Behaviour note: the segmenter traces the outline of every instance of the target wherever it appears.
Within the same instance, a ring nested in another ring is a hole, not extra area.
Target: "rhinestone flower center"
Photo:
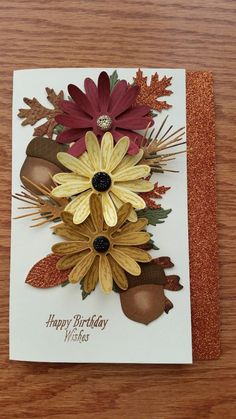
[[[97,120],[97,126],[103,131],[107,131],[111,128],[112,122],[112,118],[111,120],[110,116],[106,115],[101,115]]]
[[[107,252],[110,246],[110,243],[107,237],[103,236],[97,236],[93,242],[93,246],[96,252],[103,253]]]
[[[108,190],[110,188],[111,184],[111,177],[105,172],[99,172],[95,173],[92,179],[92,185],[95,190],[99,192],[103,192]]]

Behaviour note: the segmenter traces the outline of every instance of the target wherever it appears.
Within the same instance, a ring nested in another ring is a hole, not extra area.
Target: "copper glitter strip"
[[[188,152],[188,191],[189,225],[190,267],[191,288],[192,322],[193,356],[194,360],[206,360],[218,358],[220,354],[219,323],[219,294],[218,287],[219,281],[217,239],[216,206],[215,161],[215,123],[214,104],[213,81],[212,74],[208,72],[187,72],[187,126]]]

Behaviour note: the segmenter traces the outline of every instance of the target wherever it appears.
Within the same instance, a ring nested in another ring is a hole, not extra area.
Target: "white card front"
[[[154,258],[164,256],[170,257],[175,266],[165,270],[166,275],[178,275],[184,288],[177,293],[165,289],[165,296],[174,304],[172,309],[147,325],[130,320],[122,311],[119,293],[113,292],[107,296],[98,288],[82,301],[80,285],[59,286],[45,289],[35,288],[24,282],[32,266],[51,252],[51,246],[61,240],[51,234],[49,223],[40,227],[30,228],[30,218],[13,219],[20,215],[19,201],[13,199],[12,206],[11,274],[10,279],[10,359],[26,361],[61,362],[144,363],[192,363],[192,357],[188,239],[187,184],[186,154],[180,154],[175,160],[168,163],[169,168],[179,173],[168,172],[153,174],[153,179],[161,185],[172,187],[161,199],[162,208],[173,209],[164,223],[147,227],[159,249],[150,251]],[[67,85],[72,83],[83,89],[84,78],[89,77],[97,83],[98,76],[103,69],[75,68],[71,69],[50,69],[22,70],[14,72],[13,97],[12,179],[12,194],[21,192],[20,170],[26,157],[25,151],[34,131],[30,125],[23,127],[18,116],[18,109],[23,107],[23,97],[31,98],[36,97],[41,103],[48,107],[44,88],[49,87],[58,92],[62,89],[67,97]],[[156,131],[168,114],[168,125],[177,129],[186,125],[186,108],[185,71],[168,69],[143,69],[144,74],[150,79],[155,70],[160,77],[172,77],[171,89],[173,93],[167,100],[173,107],[160,113],[154,118]],[[137,70],[120,68],[118,70],[119,79],[125,79],[131,84]],[[105,69],[110,76],[115,69]]]

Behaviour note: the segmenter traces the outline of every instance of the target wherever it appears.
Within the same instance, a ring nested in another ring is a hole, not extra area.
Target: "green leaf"
[[[147,208],[146,209],[138,211],[137,210],[137,215],[140,219],[140,217],[144,217],[148,219],[148,223],[154,226],[158,225],[156,224],[164,223],[163,219],[167,218],[168,214],[173,210],[170,209],[166,210],[162,208],[155,209]]]
[[[59,134],[60,133],[64,130],[64,126],[60,124],[59,124],[57,125],[56,125],[53,131],[55,134]]]
[[[118,78],[118,74],[116,69],[110,76],[110,90],[111,92],[119,80]]]
[[[160,250],[159,249],[155,244],[155,243],[153,239],[150,239],[149,242],[152,246],[152,249],[156,250]]]
[[[61,284],[61,287],[64,287],[69,284],[69,280],[67,280]]]

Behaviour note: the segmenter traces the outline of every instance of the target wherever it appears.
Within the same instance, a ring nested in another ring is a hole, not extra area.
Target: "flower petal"
[[[57,158],[62,165],[73,172],[86,177],[91,177],[93,173],[90,167],[89,167],[83,162],[71,155],[67,153],[63,152],[59,152],[57,155]]]
[[[101,200],[98,195],[94,194],[92,194],[92,195],[90,198],[90,211],[92,220],[96,231],[101,231],[103,228],[103,214]]]
[[[117,115],[113,115],[113,109],[116,104],[124,95],[127,91],[128,87],[128,84],[126,80],[120,80],[122,81],[118,81],[112,91],[110,96],[109,111],[113,117]]]
[[[119,246],[119,251],[120,251],[132,258],[138,262],[147,263],[151,261],[152,259],[151,255],[149,253],[144,250],[140,249],[136,247],[131,247],[125,246],[123,247]]]
[[[61,185],[56,187],[52,190],[51,195],[58,198],[65,197],[70,197],[77,194],[85,191],[90,188],[91,188],[91,182],[89,181],[84,182],[76,180],[77,181],[72,181],[64,183]]]
[[[118,220],[114,227],[110,228],[109,230],[110,234],[111,234],[119,229],[125,222],[128,218],[132,209],[132,205],[129,203],[124,203],[119,209],[117,213],[117,216]]]
[[[56,265],[57,269],[61,270],[65,270],[73,268],[76,264],[80,262],[90,251],[88,250],[86,250],[81,252],[69,255],[64,256],[60,258]]]
[[[108,292],[109,294],[112,290],[113,283],[112,278],[112,274],[111,267],[108,260],[107,256],[105,254],[101,254],[99,258],[99,281],[102,291],[107,294]]]
[[[126,111],[135,101],[138,95],[140,90],[139,86],[135,85],[137,86],[130,87],[122,97],[115,103],[113,107],[112,112],[115,116],[117,116]]]
[[[141,148],[137,154],[132,156],[130,155],[126,155],[120,163],[113,172],[114,173],[116,173],[120,171],[120,170],[124,170],[131,167],[135,166],[142,158],[144,153],[142,149]]]
[[[80,200],[78,200],[76,209],[74,214],[73,221],[75,224],[79,224],[83,222],[88,216],[90,213],[90,209],[89,202],[92,191],[88,191],[88,193],[86,196],[85,193],[80,196]]]
[[[65,114],[60,114],[62,115],[57,115],[57,123],[58,123],[66,127],[73,128],[73,129],[80,128],[78,129],[85,128],[90,128],[91,126],[91,119],[90,119],[83,117],[77,117]]]
[[[92,79],[90,78],[86,78],[84,82],[85,91],[88,98],[95,112],[99,112],[98,101],[98,90],[96,85]]]
[[[86,130],[84,129],[72,128],[68,128],[70,129],[67,129],[57,135],[56,142],[61,143],[70,143],[77,140],[85,134]]]
[[[107,170],[108,167],[111,159],[113,148],[113,143],[114,145],[113,138],[110,132],[106,132],[103,136],[101,143],[101,167],[103,170]]]
[[[104,218],[105,221],[108,226],[112,226],[116,225],[117,221],[117,214],[116,209],[112,200],[110,197],[108,192],[104,192],[101,194],[102,200],[102,210]]]
[[[118,209],[125,203],[123,202],[115,195],[110,191],[109,193],[117,209]],[[128,217],[128,220],[132,222],[136,221],[137,220],[137,216],[136,212],[132,209]]]
[[[130,202],[134,208],[139,209],[144,209],[146,205],[145,201],[139,196],[135,193],[131,191],[128,191],[127,189],[120,186],[118,186],[114,185],[111,190],[116,196],[124,202]]]
[[[85,138],[86,146],[88,152],[88,156],[91,162],[91,163],[96,171],[100,171],[101,169],[101,151],[99,143],[97,138],[93,132],[92,131],[88,131],[86,134]]]
[[[53,233],[59,235],[59,236],[67,239],[73,241],[78,241],[76,240],[82,241],[86,241],[86,235],[82,234],[74,228],[72,228],[69,226],[63,223],[54,226],[53,229]]]
[[[93,232],[93,225],[90,225],[89,220],[89,218],[79,225],[75,225],[73,221],[73,215],[71,212],[63,211],[61,215],[61,217],[66,226],[71,227],[77,233],[86,237],[90,237],[92,232]]]
[[[120,186],[128,189],[135,192],[145,192],[152,191],[154,187],[154,184],[151,182],[143,179],[139,179],[137,180],[129,181],[129,182],[127,181],[119,183],[120,182],[116,182],[116,186]]]
[[[88,115],[81,110],[78,104],[75,103],[70,100],[61,100],[59,103],[59,107],[66,113],[76,117],[82,117],[88,119]],[[57,119],[58,114],[55,118],[56,122],[58,122]]]
[[[114,249],[114,247],[110,253],[113,259],[126,271],[133,275],[137,276],[141,274],[141,269],[137,262],[127,255],[125,253],[121,252],[117,249]]]
[[[89,190],[82,193],[71,201],[65,208],[65,211],[70,212],[73,214],[74,214],[78,207],[81,203],[82,202],[91,196],[92,192],[92,190]]]
[[[68,149],[68,153],[73,156],[79,156],[83,153],[84,153],[86,149],[85,140],[85,136],[84,136],[80,138]]]
[[[130,142],[128,137],[124,137],[119,140],[119,141],[115,146],[111,155],[110,162],[107,168],[108,171],[111,172],[116,168],[126,154],[129,147],[129,142]]]
[[[109,255],[107,256],[111,267],[113,279],[120,289],[126,290],[128,287],[128,283],[126,275],[123,269],[118,264],[111,256],[112,255]]]
[[[99,258],[100,257],[96,256],[92,265],[86,275],[84,279],[83,287],[85,291],[85,292],[89,293],[94,290],[99,279]]]
[[[85,250],[89,248],[89,242],[87,241],[79,242],[81,241],[75,241],[73,242],[65,242],[57,243],[52,246],[52,249],[53,253],[61,255],[65,255],[72,254]]]
[[[150,166],[146,165],[136,165],[138,166],[131,167],[118,172],[117,173],[113,175],[113,180],[116,182],[130,181],[142,178],[148,176],[150,172]]]
[[[84,112],[92,116],[93,116],[93,109],[89,100],[85,94],[76,86],[72,84],[69,84],[68,87],[68,91],[73,100],[75,101]]]
[[[69,278],[68,278],[71,283],[75,283],[78,282],[84,278],[91,266],[93,262],[95,257],[95,253],[91,251],[91,252],[85,255],[84,258],[77,263],[69,275]]]
[[[100,112],[103,113],[107,112],[109,103],[110,95],[110,82],[108,74],[104,71],[102,71],[99,76],[98,81],[98,97]]]
[[[117,233],[118,234],[131,232],[135,232],[143,230],[144,227],[147,226],[148,222],[148,219],[146,218],[139,218],[136,222],[132,223],[129,223],[121,227],[121,232]]]
[[[113,238],[113,244],[116,245],[139,245],[147,243],[150,239],[150,234],[146,232],[134,232],[136,233],[132,232],[124,233],[122,232],[120,235]]]
[[[150,118],[136,117],[131,117],[133,116],[127,117],[123,117],[121,116],[120,118],[116,120],[116,123],[119,128],[126,129],[131,129],[140,130],[145,129],[150,121]]]
[[[63,172],[61,173],[57,173],[57,174],[53,176],[53,180],[57,183],[60,184],[76,181],[80,182],[81,181],[83,182],[88,180],[86,178],[78,175],[79,174],[73,173],[67,173]]]

